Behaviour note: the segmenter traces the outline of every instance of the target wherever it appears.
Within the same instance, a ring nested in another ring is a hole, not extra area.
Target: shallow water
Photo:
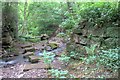
[[[28,63],[29,63],[29,60],[25,58],[24,59],[22,53],[21,55],[14,57],[16,58],[12,60],[5,62],[7,61],[0,60],[0,67],[3,67],[9,65],[13,65],[20,62],[21,63],[25,63],[23,62]],[[58,48],[51,51],[48,52],[56,53],[64,50],[65,49],[65,45],[62,45],[62,46]],[[35,55],[38,56],[43,56],[43,52],[41,51],[35,51]]]
[[[23,55],[18,55],[20,56],[16,56],[15,59],[7,61],[0,60],[0,67],[3,67],[9,65],[13,65],[17,63],[28,62],[28,59],[23,58]]]

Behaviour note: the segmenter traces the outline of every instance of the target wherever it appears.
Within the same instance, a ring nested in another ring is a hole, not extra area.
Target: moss
[[[57,48],[58,47],[58,43],[54,42],[50,42],[48,46],[49,46],[53,49]]]

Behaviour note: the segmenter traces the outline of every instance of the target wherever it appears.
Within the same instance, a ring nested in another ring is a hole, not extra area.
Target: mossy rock
[[[49,46],[53,49],[55,49],[59,47],[59,44],[56,42],[49,42],[48,46]]]

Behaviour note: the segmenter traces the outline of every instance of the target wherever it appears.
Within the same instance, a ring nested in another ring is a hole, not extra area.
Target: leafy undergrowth
[[[96,64],[86,64],[82,62],[78,61],[71,61],[71,63],[67,66],[66,70],[68,70],[70,74],[72,74],[77,78],[117,78],[118,76],[118,72],[117,71],[115,72],[108,71],[105,67],[104,69],[104,66],[99,65],[98,67]]]
[[[65,68],[61,70],[53,69],[49,70],[49,74],[50,73],[52,77],[59,78],[118,78],[118,72],[120,61],[118,60],[119,54],[118,55],[119,48],[104,50],[99,51],[99,54],[95,54],[94,51],[95,49],[92,48],[92,50],[87,51],[88,55],[90,51],[90,55],[89,55],[85,57],[81,57],[80,60],[76,60],[72,59],[66,55],[65,54],[61,55],[62,56],[58,59],[64,63],[63,66],[64,64]],[[91,53],[92,52],[94,53]]]
[[[119,48],[117,48],[113,49],[103,50],[99,51],[99,54],[95,54],[94,51],[94,50],[93,48],[91,52],[90,50],[90,55],[86,56],[87,57],[81,57],[81,59],[79,60],[73,60],[69,61],[69,64],[67,68],[66,69],[72,74],[77,77],[81,78],[85,77],[86,78],[117,78],[118,76],[118,71],[120,62],[118,58],[119,56],[118,51],[119,53]],[[89,54],[89,51],[87,51],[88,53]],[[91,53],[92,52],[94,53]]]

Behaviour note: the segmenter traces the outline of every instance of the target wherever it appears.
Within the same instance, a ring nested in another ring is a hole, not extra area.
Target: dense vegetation
[[[4,29],[7,25],[9,27],[10,31],[11,31],[9,35],[17,34],[13,36],[22,42],[27,42],[38,43],[42,41],[42,40],[41,36],[45,35],[50,36],[44,40],[49,40],[54,37],[60,38],[63,38],[63,41],[66,45],[66,49],[63,53],[59,58],[59,60],[65,64],[65,66],[69,65],[74,61],[78,61],[78,63],[82,63],[85,65],[83,66],[90,65],[95,65],[97,66],[97,70],[99,70],[101,66],[112,73],[116,74],[117,76],[116,72],[118,71],[120,63],[119,58],[120,55],[118,54],[120,49],[118,42],[119,37],[118,32],[120,28],[118,27],[119,25],[120,7],[120,3],[118,2],[58,2],[33,2],[27,1],[29,2],[21,3],[17,3],[8,8],[8,4],[4,4],[3,7],[3,13],[9,13],[9,15],[13,15],[12,12],[15,15],[8,18],[8,23],[7,20],[3,21],[3,27]],[[49,65],[49,69],[48,71],[51,75],[52,76],[56,78],[74,78],[75,76],[71,74],[70,74],[68,70],[63,70],[55,69],[52,67],[52,63],[55,58],[55,54],[50,52],[48,52],[45,50],[43,50],[43,59],[45,64]],[[53,48],[56,47],[56,43],[55,45],[49,45]],[[16,11],[16,4],[18,9],[17,10],[19,12],[15,12]],[[19,21],[14,23],[14,22],[17,18],[18,20]],[[102,78],[107,76],[98,76]],[[14,19],[14,21],[12,20],[10,19]],[[13,24],[8,24],[11,23]]]

